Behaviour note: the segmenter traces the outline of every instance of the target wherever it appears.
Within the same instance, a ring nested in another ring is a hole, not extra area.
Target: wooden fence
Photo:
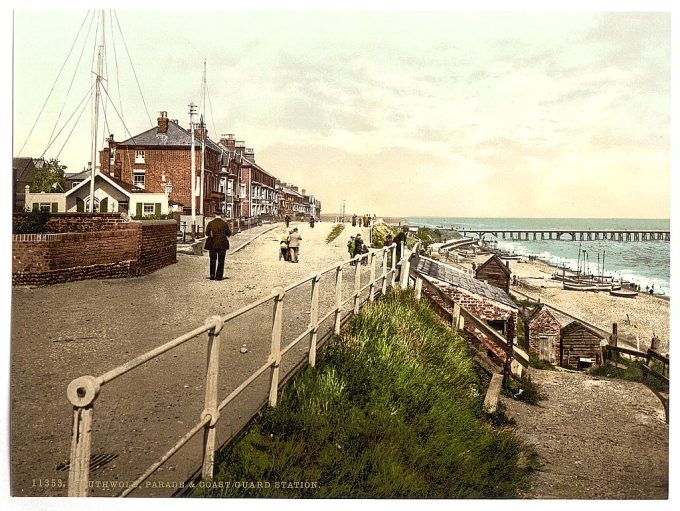
[[[308,364],[314,366],[316,362],[319,325],[333,317],[335,334],[339,334],[342,320],[342,312],[351,303],[350,315],[358,313],[361,306],[387,291],[388,287],[394,288],[397,271],[396,258],[396,245],[356,256],[285,287],[275,288],[267,295],[226,316],[213,316],[206,319],[204,324],[99,376],[83,376],[75,379],[68,385],[67,396],[73,407],[73,415],[68,486],[68,496],[88,496],[89,472],[94,414],[93,405],[104,385],[185,343],[199,340],[204,333],[208,335],[204,406],[199,421],[122,492],[120,496],[127,496],[200,432],[204,431],[201,477],[208,480],[213,477],[216,442],[216,426],[220,418],[220,412],[263,373],[270,370],[269,406],[276,406],[280,381],[280,366],[283,357],[303,339],[309,339]],[[266,362],[219,402],[218,394],[220,335],[225,324],[268,302],[273,305],[270,353]],[[287,293],[307,284],[311,284],[310,319],[308,327],[286,346],[281,346],[284,311],[283,307]],[[321,276],[335,272],[335,305],[324,317],[319,317],[319,297]],[[343,274],[352,264],[354,273],[354,289],[350,296],[343,298],[342,290]],[[402,250],[400,287],[407,288],[409,263],[406,250]],[[362,261],[368,259],[370,276],[366,285],[361,286]],[[382,255],[382,266],[378,275],[376,264],[377,257]],[[391,266],[389,269],[387,253],[391,253]],[[362,301],[361,296],[367,292],[367,297]]]

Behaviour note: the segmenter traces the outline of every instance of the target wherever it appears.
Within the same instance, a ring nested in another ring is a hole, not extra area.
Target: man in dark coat
[[[219,217],[212,219],[207,225],[205,231],[208,238],[206,241],[206,246],[209,250],[210,262],[210,280],[223,280],[223,275],[226,252],[229,247],[229,242],[228,237],[231,236],[231,230],[229,224]]]
[[[396,257],[397,265],[400,261],[402,256],[402,243],[405,247],[407,239],[407,235],[405,234],[409,231],[408,225],[404,225],[399,233],[395,237],[393,242],[397,244],[396,251]]]

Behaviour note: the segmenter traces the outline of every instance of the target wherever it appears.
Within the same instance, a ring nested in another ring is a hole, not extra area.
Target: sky
[[[105,130],[120,141],[128,136],[111,105],[116,105],[132,135],[150,129],[162,109],[188,127],[188,104],[193,100],[205,114],[211,139],[230,132],[255,150],[255,161],[280,179],[296,184],[321,200],[324,212],[339,212],[344,201],[348,213],[408,216],[670,218],[671,115],[671,13],[641,12],[358,11],[270,11],[118,11],[105,13],[107,114]],[[39,157],[64,123],[87,94],[93,80],[96,17],[86,38],[91,16],[84,10],[54,11],[14,11],[14,155]],[[78,124],[66,143],[72,121],[44,154],[56,157],[73,172],[81,170],[91,158],[91,106],[87,103]],[[209,101],[202,101],[202,77],[204,60]]]

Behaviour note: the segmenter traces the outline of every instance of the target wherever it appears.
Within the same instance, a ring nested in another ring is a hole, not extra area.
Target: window
[[[234,181],[233,179],[229,179],[227,182],[227,194],[231,196],[232,194],[233,196],[233,189]]]
[[[133,173],[133,185],[143,189],[145,186],[145,171],[141,170],[134,170]]]
[[[110,163],[113,164],[115,163],[115,149],[111,149],[110,156]]]
[[[241,184],[240,187],[240,197],[242,198],[246,198],[246,186],[245,184]]]
[[[224,193],[225,191],[225,185],[226,180],[223,178],[221,178],[219,182],[219,186],[218,190],[220,193]]]
[[[80,184],[81,182],[82,181],[77,181],[72,183],[72,188],[74,188]]]
[[[135,163],[145,163],[145,151],[143,150],[135,150]]]
[[[39,210],[43,212],[51,212],[51,203],[40,203],[39,206]]]
[[[143,204],[143,213],[145,216],[148,215],[153,215],[155,212],[155,206],[152,202],[152,204],[145,204],[147,203]]]

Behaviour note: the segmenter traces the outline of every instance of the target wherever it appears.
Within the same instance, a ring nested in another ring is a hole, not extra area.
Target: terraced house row
[[[99,164],[95,185],[94,210],[100,212],[114,212],[127,211],[136,216],[173,213],[192,214],[192,133],[162,111],[155,127],[122,141],[116,141],[113,134],[109,137],[107,146],[99,152]],[[317,198],[295,185],[282,181],[256,163],[254,150],[231,134],[222,135],[218,143],[210,139],[205,124],[194,125],[193,154],[196,178],[194,196],[196,214],[207,217],[222,216],[237,224],[244,220],[276,220],[288,216],[299,219],[319,218],[322,204]],[[53,212],[85,211],[89,209],[90,171],[86,170],[77,174],[67,174],[65,195],[26,193],[25,209],[37,209],[48,203]]]

